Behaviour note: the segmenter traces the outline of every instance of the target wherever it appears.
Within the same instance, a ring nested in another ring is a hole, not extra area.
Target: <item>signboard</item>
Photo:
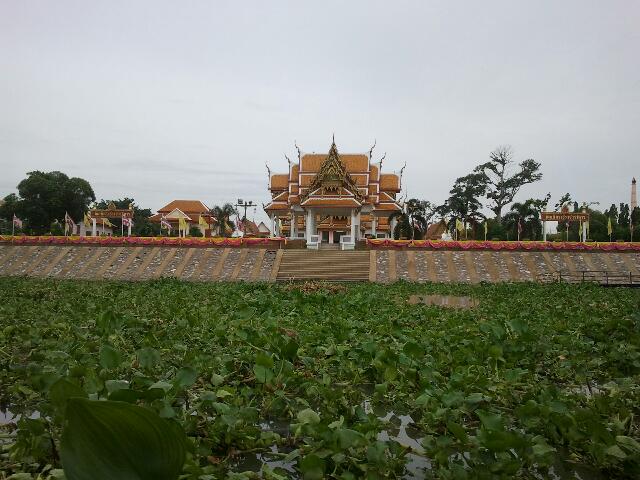
[[[587,222],[589,219],[589,213],[569,212],[541,212],[541,221],[556,221],[560,222],[567,221],[578,221]]]
[[[107,209],[101,210],[91,210],[90,214],[92,218],[133,218],[133,204],[129,204],[129,209],[118,209],[113,202],[110,202],[107,207]]]
[[[90,214],[92,218],[133,218],[133,211],[126,209],[108,209],[106,210],[91,210]]]

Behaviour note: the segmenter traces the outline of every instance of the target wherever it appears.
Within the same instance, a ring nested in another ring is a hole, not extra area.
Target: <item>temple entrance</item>
[[[344,234],[346,232],[338,231],[334,231],[333,234],[333,241],[332,243],[338,244],[340,243],[340,239]]]

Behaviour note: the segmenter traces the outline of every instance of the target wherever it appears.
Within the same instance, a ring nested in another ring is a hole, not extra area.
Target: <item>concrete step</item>
[[[279,269],[276,277],[278,281],[299,280],[355,281],[365,281],[369,279],[370,256],[369,251],[344,251],[331,248],[332,249],[309,250],[284,250]]]

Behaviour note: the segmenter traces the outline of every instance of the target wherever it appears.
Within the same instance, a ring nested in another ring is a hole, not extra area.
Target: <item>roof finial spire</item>
[[[333,133],[332,136],[332,143],[335,144],[335,133]]]

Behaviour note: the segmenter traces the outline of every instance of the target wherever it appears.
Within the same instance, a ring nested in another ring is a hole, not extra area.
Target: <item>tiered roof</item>
[[[183,218],[188,221],[193,222],[198,222],[200,215],[209,221],[211,217],[209,208],[202,202],[197,200],[174,200],[157,211],[159,212],[148,219],[153,222],[160,222],[162,216],[166,216],[169,221],[178,221],[179,218]]]
[[[370,204],[372,211],[388,211],[389,214],[402,209],[395,198],[400,191],[400,175],[393,173],[381,174],[381,162],[371,163],[370,154],[340,154],[334,141],[327,154],[300,154],[299,163],[291,163],[287,174],[271,174],[269,188],[273,198],[265,208],[266,212],[290,211],[294,206],[307,207],[331,207],[360,208]]]

